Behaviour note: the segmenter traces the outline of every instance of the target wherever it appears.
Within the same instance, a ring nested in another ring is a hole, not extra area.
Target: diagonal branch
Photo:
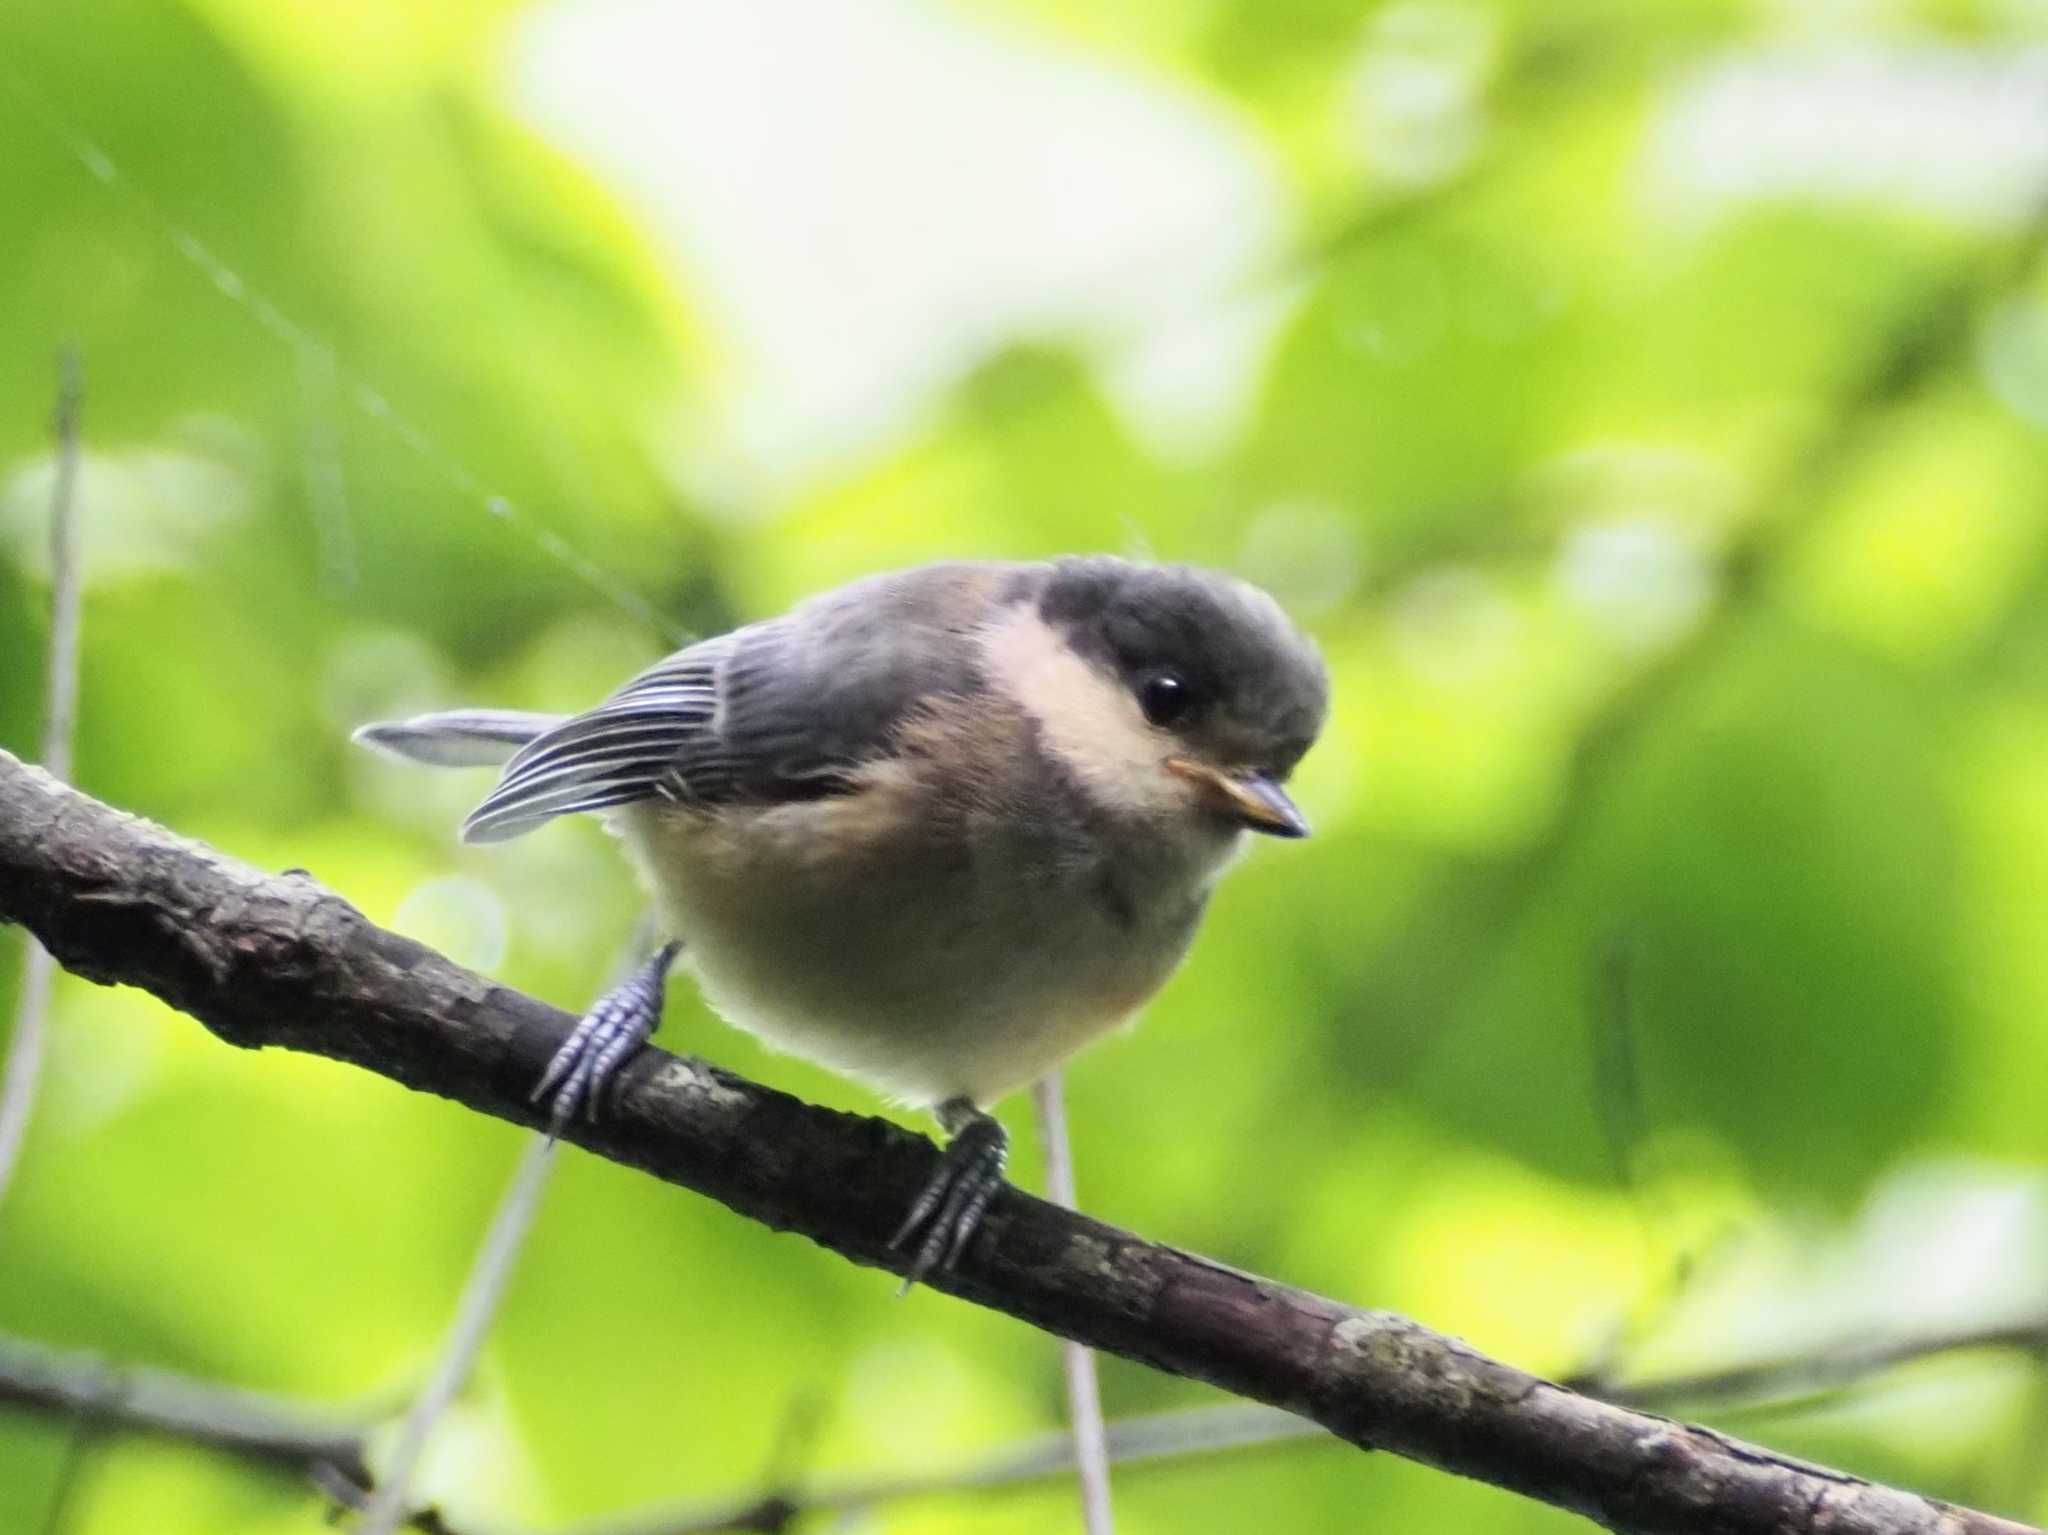
[[[1308,1417],[1349,1443],[1399,1454],[1645,1535],[1780,1535],[2022,1535],[2028,1528],[1803,1463],[1706,1430],[1593,1400],[1501,1364],[1395,1314],[1356,1309],[1143,1239],[1013,1190],[1004,1190],[959,1269],[937,1287],[1070,1338]],[[524,1092],[573,1023],[569,1015],[454,965],[420,944],[380,929],[304,874],[272,877],[104,806],[0,752],[0,919],[26,924],[62,963],[90,979],[143,986],[241,1047],[283,1046],[346,1061],[516,1123],[539,1125]],[[937,1156],[930,1142],[885,1122],[820,1109],[701,1064],[651,1049],[625,1070],[611,1118],[567,1132],[589,1150],[700,1192],[776,1229],[796,1231],[860,1264],[902,1271],[887,1238]]]

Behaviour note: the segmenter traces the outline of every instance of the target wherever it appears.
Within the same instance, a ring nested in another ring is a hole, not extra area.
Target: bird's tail
[[[564,716],[512,710],[470,709],[420,715],[409,719],[365,725],[354,732],[353,740],[401,759],[442,767],[501,766],[526,744],[563,721]]]

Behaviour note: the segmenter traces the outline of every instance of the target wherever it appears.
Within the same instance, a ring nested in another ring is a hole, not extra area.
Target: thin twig
[[[2048,1345],[2048,1315],[2034,1319],[1897,1340],[1835,1343],[1808,1352],[1691,1374],[1624,1382],[1601,1375],[1573,1376],[1564,1383],[1606,1401],[1654,1412],[1713,1407],[1725,1413],[1754,1413],[1811,1402],[1905,1364],[1958,1353],[1996,1351],[2034,1355]],[[764,1498],[665,1507],[625,1519],[593,1520],[574,1528],[573,1535],[772,1535],[798,1518],[917,1499],[1032,1485],[1070,1475],[1076,1462],[1070,1435],[1056,1431],[1026,1439],[964,1466],[911,1475],[850,1477]],[[1110,1463],[1131,1470],[1207,1455],[1337,1444],[1322,1426],[1294,1414],[1258,1404],[1233,1403],[1128,1417],[1107,1424],[1106,1451]]]
[[[308,338],[297,345],[304,487],[315,535],[320,590],[333,601],[348,601],[359,584],[359,566],[351,520],[339,425],[337,363],[332,349]]]
[[[0,1334],[0,1402],[204,1445],[252,1462],[296,1471],[317,1463],[330,1463],[365,1481],[364,1442],[372,1426],[385,1415],[382,1411],[345,1412],[316,1406],[296,1399],[246,1390],[146,1366],[114,1364],[95,1354],[60,1349]]]
[[[1569,1376],[1562,1384],[1618,1404],[1653,1411],[1674,1409],[1758,1411],[1858,1383],[1905,1364],[1942,1355],[1978,1351],[2012,1351],[2033,1356],[2048,1346],[2048,1314],[1901,1338],[1855,1337],[1838,1339],[1826,1345],[1774,1358],[1633,1382],[1602,1375]]]
[[[1063,1479],[1075,1473],[1074,1440],[1063,1429],[1027,1438],[985,1457],[939,1471],[905,1475],[857,1476],[819,1483],[807,1489],[719,1502],[669,1505],[624,1518],[596,1519],[575,1526],[567,1535],[775,1535],[802,1517],[853,1513],[920,1498],[994,1491]],[[1316,1441],[1335,1446],[1339,1443],[1315,1423],[1278,1410],[1247,1404],[1230,1404],[1134,1417],[1107,1425],[1104,1450],[1111,1463],[1133,1468],[1215,1453]]]
[[[406,1416],[390,1464],[371,1493],[359,1529],[361,1535],[392,1535],[408,1518],[411,1481],[431,1432],[470,1376],[540,1204],[555,1157],[556,1144],[551,1137],[537,1133],[529,1138],[511,1181],[498,1206],[461,1295],[456,1316],[434,1371]]]
[[[1634,1036],[1633,986],[1636,952],[1628,934],[1612,933],[1596,955],[1588,1009],[1594,1104],[1616,1182],[1640,1201],[1642,1192],[1639,1161],[1647,1132],[1647,1116]]]
[[[49,654],[46,666],[46,710],[43,743],[43,766],[56,777],[68,779],[71,775],[78,690],[82,573],[76,512],[84,383],[82,366],[76,352],[67,348],[60,356],[57,400],[51,421],[56,450],[49,536],[51,595]]]
[[[60,356],[52,428],[55,441],[54,474],[49,530],[51,606],[45,677],[45,713],[41,755],[46,771],[63,780],[71,776],[78,688],[81,579],[76,520],[79,426],[84,390],[82,370],[76,353],[68,348]],[[16,1017],[0,1087],[0,1199],[4,1199],[18,1160],[39,1084],[56,965],[50,954],[31,938],[27,941]]]
[[[1060,1344],[1069,1415],[1069,1426],[1087,1535],[1114,1535],[1108,1456],[1095,1359],[1092,1350],[1070,1339]],[[1062,1073],[1056,1068],[1036,1083],[1034,1098],[1049,1200],[1070,1210],[1079,1208],[1064,1102]]]
[[[518,1163],[483,1238],[456,1308],[456,1316],[434,1371],[407,1414],[391,1464],[380,1483],[365,1494],[359,1535],[388,1535],[409,1519],[417,1527],[421,1521],[406,1512],[410,1486],[418,1461],[438,1421],[470,1377],[539,1208],[554,1161],[554,1135],[536,1131]],[[618,984],[654,946],[656,925],[652,910],[641,915],[614,971],[611,983]]]
[[[383,1416],[375,1409],[344,1412],[143,1367],[125,1366],[0,1335],[0,1401],[101,1426],[143,1431],[205,1445],[256,1464],[305,1473],[346,1508],[361,1509],[365,1500],[364,1442]],[[964,1465],[910,1475],[856,1475],[803,1486],[790,1475],[801,1454],[778,1448],[763,1480],[773,1493],[714,1503],[671,1504],[632,1515],[596,1519],[576,1526],[571,1535],[719,1535],[783,1531],[802,1517],[857,1511],[901,1501],[1030,1485],[1072,1475],[1075,1455],[1069,1433],[1057,1431],[1024,1439]],[[1803,1353],[1696,1374],[1621,1383],[1603,1375],[1576,1377],[1566,1383],[1604,1399],[1653,1411],[1713,1407],[1724,1413],[1751,1413],[1798,1404],[1865,1382],[1894,1367],[1958,1353],[2000,1351],[2035,1357],[2048,1343],[2048,1316],[1888,1342],[1838,1342]],[[1338,1443],[1321,1426],[1291,1413],[1255,1404],[1231,1403],[1129,1417],[1106,1425],[1108,1460],[1129,1471],[1207,1455]],[[783,1440],[801,1442],[811,1424],[808,1407]]]
[[[60,1459],[47,1500],[40,1535],[62,1535],[79,1500],[79,1491],[87,1479],[89,1453],[101,1430],[90,1421],[80,1418],[69,1425]]]
[[[330,1522],[340,1522],[341,1510],[360,1516],[368,1509],[373,1494],[371,1489],[330,1464],[314,1464],[307,1473],[313,1484],[335,1507]],[[424,1535],[466,1535],[449,1524],[437,1510],[430,1506],[411,1510],[402,1521],[404,1527]],[[508,1530],[500,1535],[515,1535]]]

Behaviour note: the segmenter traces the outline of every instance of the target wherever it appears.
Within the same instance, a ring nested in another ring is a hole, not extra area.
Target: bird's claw
[[[600,997],[554,1054],[531,1093],[528,1101],[549,1104],[550,1135],[555,1135],[580,1111],[593,1123],[599,1116],[606,1093],[621,1066],[652,1036],[659,1023],[665,999],[666,977],[682,945],[670,942],[627,979]]]
[[[916,1245],[900,1294],[904,1293],[935,1271],[951,1269],[965,1250],[991,1200],[1002,1185],[1008,1150],[1008,1138],[998,1120],[967,1105],[943,1105],[940,1117],[955,1131],[934,1171],[889,1243],[893,1249],[907,1250]]]

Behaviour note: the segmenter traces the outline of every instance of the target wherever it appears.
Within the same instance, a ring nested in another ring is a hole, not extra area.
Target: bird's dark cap
[[[1080,654],[1136,687],[1153,674],[1171,669],[1199,702],[1207,733],[1227,737],[1251,759],[1285,776],[1320,732],[1328,710],[1329,682],[1321,655],[1268,594],[1242,580],[1195,566],[1142,564],[1100,555],[1054,562],[1037,597],[1039,613]]]

